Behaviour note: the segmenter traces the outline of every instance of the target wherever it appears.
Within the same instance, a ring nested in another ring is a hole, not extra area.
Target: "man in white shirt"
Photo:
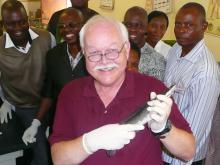
[[[155,49],[158,53],[162,54],[166,59],[168,54],[168,53],[171,47],[171,46],[167,44],[161,40],[166,32],[167,28],[168,28],[169,22],[167,15],[164,12],[160,11],[156,11],[156,10],[149,13],[148,18],[147,34],[146,38],[146,42]]]

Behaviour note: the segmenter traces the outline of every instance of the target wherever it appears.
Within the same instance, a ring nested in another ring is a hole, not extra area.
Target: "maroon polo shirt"
[[[118,123],[127,118],[131,113],[135,111],[147,101],[149,100],[149,96],[151,91],[158,93],[164,92],[166,88],[164,84],[155,78],[132,72],[126,72],[126,78],[114,99],[106,108],[98,95],[94,86],[94,81],[92,77],[88,77],[75,80],[66,85],[60,94],[58,102],[53,130],[50,140],[51,145],[64,140],[71,140],[83,135],[83,134],[106,124]],[[138,132],[133,140],[129,144],[118,150],[114,156],[108,157],[105,150],[100,150],[91,155],[86,160],[82,161],[82,165],[147,165],[145,164],[154,165],[163,165],[162,160],[162,153],[160,144],[160,140],[153,136],[147,125],[144,130]],[[170,120],[176,127],[181,128],[191,133],[191,131],[189,126],[178,110],[176,104],[174,104],[171,111]]]

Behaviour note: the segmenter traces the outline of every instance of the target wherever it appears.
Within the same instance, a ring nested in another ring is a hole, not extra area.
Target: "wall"
[[[138,6],[145,7],[145,4],[146,0],[121,0],[115,0],[115,6],[114,10],[107,10],[99,8],[99,4],[100,0],[90,0],[89,3],[89,7],[90,7],[95,10],[101,14],[114,17],[121,21],[123,20],[124,14],[128,8],[129,8],[132,6]],[[192,1],[186,0],[173,0],[173,12],[169,14],[168,15],[168,16],[170,20],[170,25],[168,29],[166,35],[165,33],[164,39],[175,39],[174,32],[173,34],[174,21],[176,13],[180,7],[184,4],[188,2],[192,2]],[[214,44],[216,43],[220,43],[220,37],[216,36],[206,33],[205,36],[205,40],[207,44],[207,45],[213,53],[217,61],[220,61],[220,50],[218,44]],[[208,4],[209,0],[194,0],[193,2],[197,2],[201,4],[206,7],[208,6]]]
[[[28,14],[29,14],[30,11],[35,12],[36,12],[37,9],[40,9],[40,0],[34,0],[36,1],[31,1],[29,2],[25,1],[23,2],[22,0],[22,2],[25,7]],[[7,0],[0,0],[0,7],[5,1]]]

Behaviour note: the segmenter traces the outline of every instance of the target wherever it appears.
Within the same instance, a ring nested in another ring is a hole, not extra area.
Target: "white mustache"
[[[111,64],[103,65],[99,65],[94,68],[94,70],[109,70],[114,68],[118,68],[120,66],[114,63]]]

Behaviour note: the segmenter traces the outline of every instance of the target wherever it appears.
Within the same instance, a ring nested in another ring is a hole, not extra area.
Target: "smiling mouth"
[[[75,36],[74,34],[68,34],[64,36],[67,38],[71,38]]]
[[[129,35],[129,38],[132,39],[136,39],[137,36],[135,35]]]
[[[18,37],[22,35],[22,32],[18,32],[14,33],[14,35]]]

